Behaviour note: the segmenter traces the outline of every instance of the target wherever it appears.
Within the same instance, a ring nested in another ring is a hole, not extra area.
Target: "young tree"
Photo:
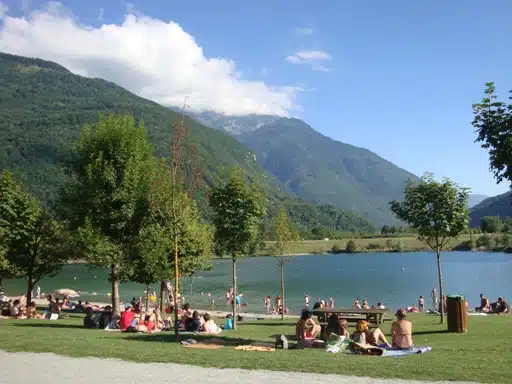
[[[436,252],[439,284],[439,296],[443,298],[443,285],[440,258],[441,252],[451,239],[456,238],[468,228],[469,218],[468,202],[469,190],[460,187],[448,179],[438,182],[434,179],[432,174],[426,173],[419,182],[409,181],[405,188],[405,193],[403,202],[390,201],[390,208],[397,218],[407,223],[418,233],[419,239],[426,243],[432,250]],[[444,323],[444,311],[441,304],[441,323]]]
[[[170,246],[167,255],[171,255],[172,262],[166,272],[174,276],[174,294],[177,299],[179,292],[179,276],[188,276],[199,270],[208,270],[211,266],[210,262],[212,251],[212,234],[208,226],[202,222],[196,204],[190,196],[192,190],[184,191],[181,173],[177,168],[182,166],[173,160],[174,165],[169,169],[162,161],[152,179],[149,191],[150,210],[154,220],[165,230],[165,235],[170,241]],[[175,325],[178,321],[177,302],[175,304]],[[180,339],[177,325],[175,330],[176,340]],[[163,305],[162,294],[161,296],[161,305]],[[176,154],[173,159],[179,158]]]
[[[278,215],[274,220],[275,237],[275,241],[272,247],[272,254],[277,258],[277,264],[280,268],[281,290],[281,300],[282,308],[281,319],[284,320],[285,298],[284,269],[285,265],[291,262],[292,258],[291,254],[295,246],[295,242],[298,238],[298,234],[294,231],[293,226],[289,219],[288,215],[285,210],[281,208]]]
[[[133,117],[125,116],[100,117],[98,122],[83,129],[80,139],[73,148],[73,156],[68,165],[72,178],[62,192],[61,213],[68,221],[73,229],[78,229],[78,240],[84,248],[85,256],[90,263],[103,267],[110,268],[110,280],[112,284],[112,306],[115,314],[119,314],[119,283],[127,279],[130,274],[130,250],[138,236],[142,222],[148,211],[147,191],[149,186],[149,176],[154,163],[152,156],[152,148],[147,139],[147,135],[142,123],[137,126]]]
[[[512,143],[512,103],[501,102],[497,100],[495,84],[492,81],[485,84],[484,97],[481,102],[473,105],[473,111],[475,116],[472,124],[478,135],[476,141],[481,143],[482,148],[489,150],[490,167],[493,171],[498,184],[505,180],[512,184]],[[511,96],[508,98],[512,101],[512,91],[510,91]]]
[[[215,226],[215,241],[219,250],[231,256],[232,260],[232,270],[234,297],[237,298],[237,284],[236,261],[247,254],[251,243],[256,237],[260,222],[266,211],[266,198],[262,190],[255,184],[248,184],[240,168],[235,168],[230,174],[226,183],[217,185],[211,189],[209,202],[214,212],[213,217],[213,222]],[[235,330],[237,317],[236,310],[236,300],[233,300],[233,323]]]
[[[69,257],[66,238],[59,224],[44,210],[40,208],[36,200],[23,190],[23,186],[13,178],[9,172],[4,171],[0,176],[0,259],[1,277],[23,277],[27,279],[27,300],[31,301],[32,297],[31,293],[33,288],[43,277],[55,275],[66,262]]]
[[[31,302],[33,288],[42,278],[55,276],[70,258],[71,251],[68,246],[67,237],[62,227],[44,210],[40,209],[36,214],[37,219],[33,226],[30,227],[28,236],[20,238],[9,243],[9,247],[7,251],[7,258],[10,264],[19,276],[27,277],[27,301]]]

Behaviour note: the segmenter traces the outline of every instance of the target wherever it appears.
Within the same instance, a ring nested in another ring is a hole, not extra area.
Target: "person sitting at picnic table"
[[[352,341],[362,344],[383,345],[387,347],[390,346],[382,331],[378,328],[373,330],[369,330],[368,323],[366,320],[359,320],[356,325],[356,330],[351,336]]]
[[[332,314],[329,318],[328,323],[325,329],[324,335],[324,339],[327,340],[331,334],[335,334],[339,336],[349,337],[348,326],[348,322],[344,319],[340,319],[337,314]]]
[[[488,299],[481,293],[480,296],[480,300],[481,302],[480,307],[475,308],[475,311],[480,312],[489,312],[491,311],[491,307]]]
[[[413,348],[412,331],[412,323],[406,319],[408,313],[403,309],[399,309],[396,314],[397,320],[393,323],[391,328],[392,334],[392,347],[398,350],[409,350]]]
[[[313,321],[312,316],[312,312],[308,311],[303,311],[302,315],[296,325],[296,337],[298,342],[304,346],[309,346],[310,348],[313,344],[313,342],[321,331],[321,326]]]

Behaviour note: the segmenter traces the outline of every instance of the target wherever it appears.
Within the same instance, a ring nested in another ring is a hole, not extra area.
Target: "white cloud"
[[[328,72],[331,70],[320,63],[331,60],[332,58],[330,54],[324,51],[319,51],[311,50],[309,51],[299,51],[292,55],[286,57],[286,61],[293,64],[309,64],[313,70],[317,71]]]
[[[295,31],[296,34],[300,36],[303,36],[312,35],[314,31],[313,28],[296,28]]]
[[[1,20],[6,16],[9,9],[7,5],[2,2],[0,2],[0,20]]]
[[[127,14],[121,25],[86,26],[78,24],[76,18],[61,6],[54,5],[32,12],[26,18],[5,16],[0,29],[0,51],[52,60],[83,76],[103,78],[114,82],[141,96],[169,106],[182,106],[185,96],[189,96],[187,103],[195,111],[208,109],[228,114],[242,114],[257,113],[287,116],[291,111],[300,109],[294,102],[296,94],[303,90],[298,87],[280,87],[269,85],[261,81],[244,80],[232,60],[216,57],[205,57],[201,48],[191,35],[187,34],[176,22],[167,22],[149,17]]]

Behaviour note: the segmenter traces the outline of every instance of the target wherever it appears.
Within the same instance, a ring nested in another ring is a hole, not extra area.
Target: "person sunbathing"
[[[349,337],[348,326],[348,322],[344,319],[339,319],[337,314],[332,314],[329,318],[328,324],[325,329],[324,340],[328,340],[329,336],[333,333],[339,336]]]
[[[391,328],[392,334],[392,345],[394,349],[401,350],[409,350],[413,348],[412,331],[412,323],[406,319],[408,313],[403,309],[399,309],[396,314],[397,320],[393,323]]]
[[[308,311],[304,311],[301,317],[296,325],[296,337],[298,342],[304,346],[312,346],[313,342],[321,331],[320,325],[316,324],[312,318],[312,312]]]

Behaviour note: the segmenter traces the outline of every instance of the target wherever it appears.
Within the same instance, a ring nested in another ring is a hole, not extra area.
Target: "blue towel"
[[[414,354],[420,354],[428,352],[432,350],[433,349],[429,346],[425,346],[421,347],[416,347],[410,350],[404,350],[386,349],[383,355],[384,356],[388,356],[397,357]]]

